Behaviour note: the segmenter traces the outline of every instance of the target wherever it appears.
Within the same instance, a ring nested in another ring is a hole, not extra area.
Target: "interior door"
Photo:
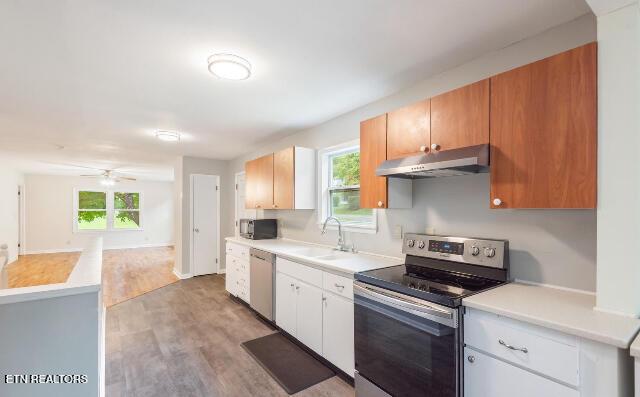
[[[191,176],[191,223],[192,227],[191,234],[191,248],[192,268],[194,276],[216,273],[218,271],[219,253],[219,176],[195,174]]]

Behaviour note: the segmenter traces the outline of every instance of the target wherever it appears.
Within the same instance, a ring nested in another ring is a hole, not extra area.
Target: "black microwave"
[[[277,238],[277,219],[240,219],[239,224],[239,232],[240,236],[249,239],[257,240],[264,239],[273,239]]]

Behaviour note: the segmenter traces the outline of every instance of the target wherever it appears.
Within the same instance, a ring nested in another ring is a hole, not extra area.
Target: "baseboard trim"
[[[180,279],[185,279],[192,278],[193,276],[193,274],[189,273],[184,274],[179,272],[175,269],[173,269],[173,271],[174,275]]]
[[[47,254],[58,253],[78,252],[82,252],[82,248],[66,248],[64,249],[56,249],[34,250],[26,250],[24,254],[25,255]]]
[[[152,244],[139,244],[135,245],[113,246],[104,246],[102,250],[132,249],[139,248],[148,248],[171,247],[175,244],[172,243],[156,243]],[[83,248],[64,248],[62,249],[55,249],[33,250],[26,250],[24,254],[25,255],[43,254],[58,253],[79,252],[83,251]]]

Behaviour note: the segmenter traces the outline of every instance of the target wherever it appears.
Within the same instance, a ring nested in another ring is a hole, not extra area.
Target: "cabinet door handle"
[[[469,355],[467,358],[467,359],[470,363],[474,363],[475,361],[475,357],[473,355]]]
[[[383,207],[383,203],[384,205],[383,201],[378,201],[377,205],[379,206],[377,207]]]
[[[526,354],[527,352],[528,354],[528,349],[525,347],[521,347],[521,348],[510,345],[501,339],[498,339],[498,343],[503,346],[511,350],[518,351],[520,351]]]
[[[296,285],[295,288],[297,290],[301,289],[300,288],[300,286]]]
[[[292,283],[289,285],[292,287],[294,287],[294,284]]]
[[[440,147],[438,144],[434,143],[432,144],[431,145],[431,149],[435,151],[437,151],[441,148]]]
[[[420,145],[420,151],[422,152],[426,152],[428,151],[428,147],[426,145],[422,145],[421,147]]]
[[[333,285],[341,291],[343,290],[345,286],[344,285],[340,285],[336,283]]]
[[[500,206],[502,203],[501,199],[499,198],[494,198],[493,201],[494,206]]]

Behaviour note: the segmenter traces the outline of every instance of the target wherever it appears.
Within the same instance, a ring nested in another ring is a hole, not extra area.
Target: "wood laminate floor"
[[[19,259],[5,267],[3,271],[6,273],[6,277],[8,288],[16,288],[65,282],[73,269],[80,255],[77,251],[69,253],[59,253],[43,254],[25,255],[19,256]]]
[[[143,248],[108,250],[103,250],[103,269],[102,273],[103,289],[103,302],[108,307],[178,281],[173,271],[175,253],[173,247],[155,247],[153,248]]]
[[[102,273],[103,293],[103,302],[108,307],[178,281],[172,270],[174,265],[174,247],[155,247],[150,248],[103,250],[103,269]],[[1,280],[7,280],[8,288],[13,288],[65,282],[78,260],[80,253],[60,253],[25,255],[20,256],[18,260],[4,268]]]
[[[246,353],[239,343],[275,332],[256,318],[252,311],[229,297],[224,288],[224,278],[218,275],[198,277],[180,281],[108,308],[106,319],[106,397],[133,396],[227,396],[231,397],[252,396],[287,396],[286,392]],[[354,389],[338,377],[333,377],[297,394],[306,397],[322,396],[329,397],[354,396]]]

